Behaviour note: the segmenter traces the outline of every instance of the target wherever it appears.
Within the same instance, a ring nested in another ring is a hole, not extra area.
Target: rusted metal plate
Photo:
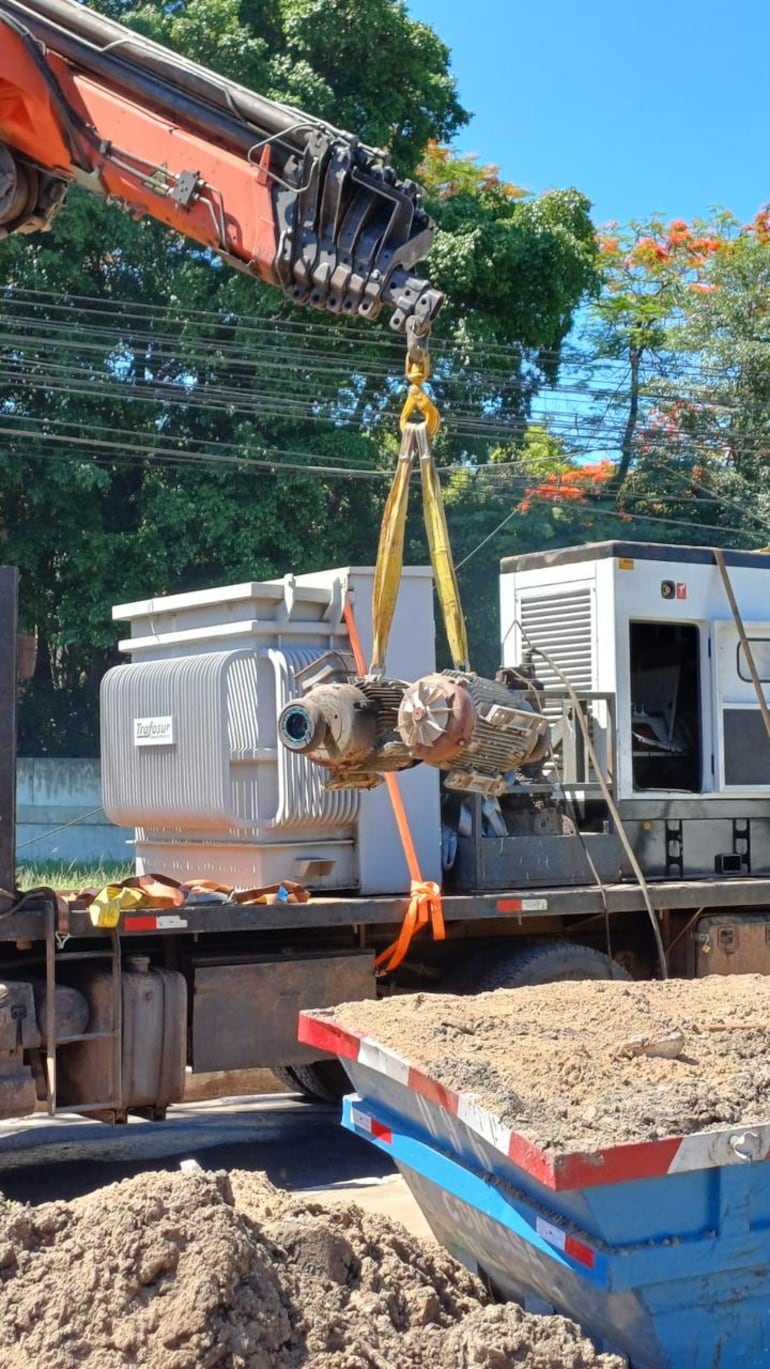
[[[770,974],[770,913],[740,914],[726,913],[707,915],[699,919],[693,934],[695,949],[695,976],[742,974]]]
[[[28,1116],[36,1110],[36,1089],[31,1070],[21,1063],[11,1062],[7,1054],[2,1057],[3,1070],[0,1074],[0,1118],[4,1119]],[[11,1071],[5,1072],[10,1062],[12,1066]]]
[[[192,1072],[244,1069],[286,1064],[304,1064],[319,1058],[319,1052],[297,1042],[297,1020],[300,1009],[326,1006],[375,996],[374,959],[372,952],[358,952],[331,956],[276,957],[254,963],[195,968],[194,979],[192,1039]]]

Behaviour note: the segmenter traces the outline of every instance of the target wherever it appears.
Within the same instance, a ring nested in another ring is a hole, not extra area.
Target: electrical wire
[[[400,360],[399,340],[337,325],[332,333],[327,322],[305,320],[300,323],[278,316],[256,320],[232,314],[228,317],[223,312],[200,314],[217,332],[217,338],[201,337],[190,331],[190,321],[196,317],[194,311],[183,311],[175,321],[182,333],[173,338],[176,347],[182,339],[185,344],[216,350],[232,348],[243,349],[244,337],[277,338],[284,346],[291,337],[328,344],[333,339],[335,352],[347,346],[365,356],[373,350],[384,349]],[[31,294],[34,309],[34,292],[26,292],[22,297],[7,288],[0,292],[0,300],[7,311],[27,304],[26,312],[19,315],[3,314],[6,324],[23,323],[28,327],[65,329],[72,336],[73,314],[81,325],[90,318],[92,327],[99,321],[99,334],[125,338],[125,328],[115,328],[115,322],[134,323],[128,330],[136,337],[157,345],[173,336],[146,325],[153,309],[166,328],[173,327],[175,320],[164,306],[127,306],[127,302],[94,297],[63,297],[51,293],[45,311],[64,314],[64,318],[58,323],[29,310]],[[474,365],[489,370],[491,358],[500,357],[498,368],[507,375],[523,362],[529,365],[527,349],[518,346],[498,347],[446,338],[434,342],[434,355],[440,360],[442,353],[455,365]],[[617,371],[618,361],[598,355],[591,357],[578,350],[571,352],[565,347],[561,353],[538,351],[537,357],[559,359],[563,367],[581,372],[595,367],[603,371]],[[221,336],[223,328],[239,336],[225,342]],[[709,372],[701,360],[696,367],[697,374],[705,375]],[[678,360],[676,369],[680,374],[687,369]],[[730,374],[729,368],[720,368],[713,373]],[[72,304],[79,298],[86,298],[83,305]],[[106,330],[103,321],[106,316],[110,326]]]
[[[393,351],[400,361],[403,355],[403,340],[386,333],[369,331],[370,326],[357,320],[335,319],[334,323],[312,316],[300,319],[278,313],[260,318],[239,314],[231,307],[222,304],[218,310],[196,310],[179,305],[179,326],[208,323],[217,328],[230,327],[247,333],[272,326],[284,334],[312,336],[327,343],[333,338],[335,349],[348,334],[352,345],[360,346],[363,340],[367,349],[380,348]],[[114,321],[117,308],[123,318],[133,318],[145,323],[152,318],[168,319],[173,316],[174,304],[153,305],[144,301],[134,303],[104,295],[84,295],[55,290],[8,285],[0,288],[0,298],[6,304],[25,304],[71,313],[76,309],[97,312],[107,311]],[[460,352],[487,360],[497,355],[505,359],[535,357],[576,367],[588,365],[607,368],[617,365],[617,358],[600,355],[589,356],[573,342],[558,348],[528,348],[521,344],[495,343],[470,337],[444,338],[434,335],[431,346],[432,353],[437,356],[446,350],[456,359]],[[697,368],[699,374],[729,374],[730,367],[709,367],[698,361]],[[753,346],[770,349],[769,339],[754,341]],[[671,354],[671,362],[681,369],[683,363],[679,355]]]
[[[200,452],[171,454],[188,463],[209,463],[240,467],[246,470],[264,471],[272,475],[287,473],[376,481],[391,480],[391,472],[323,465],[311,463],[294,463],[269,457],[259,458],[221,453]],[[125,453],[121,443],[106,439],[80,436],[76,437],[43,431],[31,432],[0,426],[0,435],[18,438],[32,438],[41,442],[64,443],[92,449],[116,450],[132,461],[146,457],[156,459],[159,455],[156,447],[145,447],[134,443],[131,454]]]
[[[668,965],[660,927],[652,904],[647,880],[634,850],[625,825],[616,805],[609,781],[595,749],[589,725],[573,684],[555,663],[545,650],[535,645],[521,624],[517,622],[517,627],[530,652],[540,657],[556,675],[569,696],[573,709],[573,716],[581,731],[583,742],[617,833],[642,894],[658,956],[661,978],[665,981],[668,977]]]
[[[225,328],[247,335],[274,329],[282,336],[309,337],[328,344],[333,338],[335,349],[348,342],[350,347],[390,351],[400,362],[403,345],[400,339],[386,334],[365,332],[364,326],[348,320],[336,320],[333,328],[327,320],[304,319],[300,321],[278,314],[260,319],[238,314],[224,306],[218,311],[179,309],[178,322],[180,328],[207,323],[219,331]],[[145,325],[154,318],[173,323],[173,306],[141,304],[103,296],[64,295],[60,292],[6,287],[0,290],[0,299],[7,308],[26,305],[65,313],[71,321],[74,312],[92,314],[100,318],[106,310],[112,324],[117,316],[127,321],[134,320]],[[432,343],[432,353],[438,358],[447,353],[457,365],[462,355],[484,365],[496,357],[509,364],[540,357],[544,362],[559,361],[564,366],[578,369],[588,367],[613,368],[618,364],[615,358],[596,355],[591,357],[574,345],[559,349],[527,348],[519,344],[495,344],[470,338],[458,339],[436,337]],[[695,367],[698,374],[730,374],[730,367],[708,367],[699,361]],[[686,364],[677,356],[675,364],[680,372]],[[770,348],[770,340],[753,345]]]
[[[176,374],[152,377],[121,376],[119,360],[106,359],[103,371],[87,365],[44,359],[32,363],[26,358],[0,348],[5,365],[3,375],[8,383],[33,388],[53,387],[57,379],[66,378],[68,391],[78,393],[77,379],[89,388],[111,386],[110,395],[125,401],[201,404],[237,404],[251,409],[258,400],[278,412],[287,406],[301,405],[310,411],[333,404],[338,410],[362,405],[381,420],[397,410],[400,398],[391,376],[357,373],[347,385],[339,381],[339,367],[291,366],[292,384],[304,387],[301,396],[286,388],[286,357],[272,360],[261,382],[271,387],[256,389],[252,366],[242,361],[244,384],[240,386],[195,375],[193,360],[174,359]],[[598,422],[594,416],[573,407],[567,411],[551,408],[554,399],[562,405],[576,394],[567,388],[550,395],[535,397],[529,423],[544,422],[553,436],[565,435],[574,450],[578,441],[595,447],[600,440],[617,442],[622,432],[622,419],[615,425],[607,422],[606,413]],[[450,396],[443,401],[449,420],[460,433],[471,428],[508,437],[526,431],[527,423],[517,408],[480,415],[476,402],[459,403]],[[692,446],[689,434],[645,430],[645,439],[650,448],[665,442],[667,449]],[[700,411],[711,414],[739,412],[740,405],[703,404]],[[367,379],[383,386],[381,395],[373,396],[365,391]],[[593,403],[605,399],[604,392],[595,389],[583,395]],[[762,436],[743,442],[743,449],[765,445]],[[269,375],[271,368],[281,378],[279,393]],[[238,375],[238,362],[227,368],[230,381]],[[84,338],[80,343],[81,352],[96,345]],[[329,381],[326,391],[316,384],[322,375]],[[714,435],[724,442],[729,434],[719,431]],[[309,395],[306,390],[311,379],[315,385]]]
[[[243,372],[245,381],[253,379],[253,362],[258,359],[261,371],[278,373],[285,379],[286,362],[301,373],[301,378],[326,377],[334,390],[339,390],[343,348],[335,342],[335,358],[328,358],[316,349],[304,350],[278,342],[252,343],[247,350],[241,344],[179,338],[169,334],[132,336],[118,329],[96,329],[81,324],[73,340],[72,324],[53,324],[25,319],[21,339],[14,338],[7,325],[18,326],[20,321],[0,313],[0,326],[6,329],[0,345],[20,367],[40,365],[28,355],[32,348],[63,339],[81,356],[88,351],[102,355],[105,366],[114,373],[121,362],[162,369],[162,362],[173,362],[177,375],[194,379],[196,370],[227,363],[230,374]],[[587,382],[567,384],[563,379],[557,388],[541,387],[540,392],[546,402],[560,403],[569,398],[606,402],[605,419],[613,404],[623,403],[623,376],[610,386]],[[396,388],[397,366],[378,363],[350,347],[351,381],[366,381]],[[518,373],[510,366],[496,370],[488,366],[479,371],[473,388],[491,395],[513,384],[518,394],[521,389]],[[451,374],[433,370],[438,389],[449,384],[452,411],[476,412],[473,400],[464,403],[451,394],[451,385],[468,386],[467,368],[455,357]],[[742,411],[744,405],[711,396],[703,400],[691,394],[687,399],[691,410],[726,414]],[[642,396],[645,402],[676,402],[677,394],[667,389],[653,390],[646,384]],[[47,354],[46,363],[72,369],[74,362],[54,363]]]
[[[204,452],[192,454],[169,454],[169,464],[189,464],[224,463],[274,476],[283,473],[305,476],[319,476],[330,479],[380,481],[390,479],[390,472],[366,471],[329,466],[214,454]],[[638,512],[619,512],[613,507],[605,508],[600,501],[594,500],[588,505],[578,505],[574,502],[535,496],[529,501],[553,509],[568,510],[575,521],[598,514],[605,518],[623,522],[636,521],[686,529],[693,532],[714,531],[733,534],[744,540],[747,536],[745,529]],[[157,460],[159,455],[154,448],[135,448],[132,454],[125,453],[119,443],[97,438],[76,438],[55,434],[26,433],[22,436],[45,442],[74,445],[78,448],[118,450],[126,461],[144,460],[145,455]],[[517,515],[521,515],[521,509],[517,506],[457,564],[458,572]],[[9,430],[0,425],[0,435],[6,435]],[[15,437],[19,431],[10,430]]]
[[[248,320],[253,355],[244,355],[240,339],[225,343],[219,338],[191,338],[185,332],[192,317],[215,328],[243,329],[243,319],[203,310],[179,315],[179,334],[153,332],[153,322],[170,326],[165,306],[119,306],[118,322],[133,319],[141,328],[139,336],[128,339],[120,328],[102,326],[105,317],[115,323],[115,302],[96,296],[66,297],[51,291],[0,291],[0,293],[0,323],[21,329],[21,339],[6,336],[0,350],[0,383],[18,387],[19,397],[39,393],[118,403],[129,407],[154,405],[160,413],[226,412],[229,417],[309,424],[328,431],[355,430],[376,444],[376,427],[392,420],[400,398],[386,358],[382,364],[359,358],[350,385],[340,387],[338,349],[343,342],[355,354],[364,334],[351,328],[344,339],[335,328],[333,362],[304,344],[333,337],[326,323],[279,318]],[[552,435],[567,442],[572,459],[616,447],[624,420],[608,421],[613,407],[622,405],[627,367],[565,350],[575,366],[597,369],[602,381],[567,384],[535,397],[529,422],[543,421]],[[204,442],[204,451],[190,451],[188,435],[174,438],[185,447],[169,448],[167,432],[160,438],[144,429],[144,443],[136,448],[138,458],[169,465],[226,462],[270,471],[278,460],[282,469],[341,477],[354,469],[372,480],[384,478],[385,472],[372,469],[367,453],[345,455],[328,464],[308,461],[308,452],[272,447],[258,458],[245,456],[238,443]],[[511,441],[521,437],[528,427],[517,406],[480,412],[474,395],[465,403],[449,398],[446,410],[455,440]],[[654,503],[721,506],[739,513],[767,533],[770,524],[764,516],[693,479],[670,464],[668,473],[688,487],[679,499],[674,494],[656,495]],[[477,464],[449,464],[438,467],[446,476],[468,468],[487,490],[512,495],[532,482],[524,462]],[[645,433],[650,456],[714,458],[712,449],[685,433]],[[29,352],[54,338],[69,340],[80,354],[89,350],[102,360],[102,369],[45,358],[29,374]],[[136,344],[141,340],[150,351],[143,364],[176,371],[139,380],[119,375],[121,361],[136,365]],[[526,360],[524,349],[476,351],[476,356],[501,355],[509,366],[484,377],[489,386],[506,386],[511,380],[510,368]],[[647,521],[747,535],[744,530],[725,525],[663,518],[629,507],[629,514]],[[312,394],[280,393],[265,386],[272,373],[285,375],[288,360],[293,381],[314,385]],[[717,416],[743,411],[741,404],[688,398],[695,410]],[[474,344],[443,344],[447,364],[474,355]],[[117,447],[91,446],[91,437],[77,439],[81,446],[89,445],[92,459],[118,461]],[[227,365],[227,383],[191,374],[197,366],[210,369],[213,360],[217,368]],[[368,336],[366,350],[374,343],[395,356],[401,340]],[[765,446],[762,435],[742,443],[743,454],[762,453]],[[5,423],[25,422],[10,397],[6,399]],[[468,560],[512,520],[515,509],[468,555]],[[674,399],[673,391],[654,392],[646,388],[644,402]],[[30,316],[30,305],[60,315],[57,321]],[[72,332],[73,299],[79,301],[77,317],[91,323]],[[575,400],[606,406],[601,414],[574,407]],[[136,429],[110,429],[136,447]],[[259,389],[254,384],[254,361],[263,375]],[[612,370],[617,380],[613,388],[603,379]],[[716,427],[715,440],[726,441],[727,432]],[[367,392],[367,386],[382,386],[377,398]],[[56,437],[67,447],[77,445],[60,434]],[[299,467],[286,461],[292,455],[301,459]]]
[[[621,522],[652,523],[691,530],[695,532],[715,531],[732,534],[746,540],[747,535],[744,529],[691,521],[657,515],[653,516],[640,512],[632,514],[619,513],[610,509],[597,509],[594,502],[588,507],[577,505],[573,502],[563,503],[549,499],[538,499],[534,497],[531,502],[554,508],[569,509],[578,521],[583,513],[599,512],[603,518]],[[521,511],[517,508],[512,511],[492,532],[485,537],[465,556],[456,565],[457,573],[474,557]],[[635,540],[639,540],[637,532]],[[712,539],[708,539],[709,546]]]

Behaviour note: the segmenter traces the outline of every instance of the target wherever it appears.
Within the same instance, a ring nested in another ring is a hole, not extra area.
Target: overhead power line
[[[179,305],[156,305],[105,296],[73,295],[51,290],[6,287],[0,291],[0,305],[7,310],[16,310],[29,321],[40,319],[42,311],[63,315],[71,330],[74,317],[107,320],[112,331],[118,323],[151,340],[157,334],[154,325],[161,320],[166,327],[176,326],[191,342],[196,336],[195,329],[207,326],[216,330],[220,338],[200,339],[215,346],[226,345],[220,335],[227,329],[243,338],[278,336],[288,339],[304,339],[341,349],[347,346],[365,353],[391,353],[396,374],[403,366],[403,340],[382,329],[347,319],[325,320],[310,313],[301,318],[278,313],[266,316],[241,315],[224,307],[218,310],[195,310]],[[432,351],[436,360],[447,355],[457,364],[465,357],[476,365],[483,365],[497,358],[499,369],[539,360],[545,363],[559,361],[565,368],[611,368],[617,359],[597,353],[591,355],[572,341],[557,349],[487,342],[467,337],[461,339],[433,336]],[[713,368],[683,359],[681,354],[671,354],[671,364],[678,370],[692,368],[700,374],[726,374],[726,368]],[[770,338],[755,341],[753,347],[770,349]]]
[[[633,519],[640,523],[652,523],[691,530],[697,532],[712,531],[734,534],[742,540],[749,540],[745,529],[734,528],[667,517],[639,512],[633,514],[625,513],[612,509],[600,510],[602,517],[627,522]],[[462,572],[466,565],[508,525],[521,510],[515,509],[456,564],[458,574]],[[588,515],[596,511],[596,501],[592,501],[590,508],[556,500],[540,498],[533,496],[531,502],[568,510],[579,519],[582,512]]]
[[[124,442],[102,438],[67,435],[57,433],[8,427],[7,420],[0,427],[0,436],[10,436],[17,440],[34,440],[42,443],[76,445],[78,450],[115,452],[119,461],[133,462],[145,458],[162,463],[167,459],[183,464],[225,465],[249,470],[262,471],[275,475],[286,473],[378,481],[391,479],[391,472],[360,468],[287,461],[283,453],[257,458],[235,453],[199,451],[163,450],[162,444],[146,446],[133,441],[128,451]]]
[[[21,430],[22,437],[60,447],[69,445],[75,448],[75,455],[68,458],[77,460],[84,446],[88,451],[109,452],[108,461],[136,462],[148,458],[161,464],[225,464],[272,475],[284,473],[346,480],[390,480],[391,473],[387,471],[368,471],[310,463],[289,462],[285,460],[245,458],[241,456],[202,452],[191,453],[167,452],[135,446],[128,452],[121,443],[102,438],[86,438]],[[569,510],[572,517],[591,517],[597,513],[625,522],[633,520],[684,528],[695,531],[715,531],[734,534],[745,539],[750,536],[743,528],[649,513],[643,508],[618,509],[612,499],[597,494],[585,503],[578,503],[559,494],[540,495],[524,477],[518,477],[519,490],[510,492],[517,500],[516,506],[458,564],[458,571],[522,511],[520,506],[525,495],[528,503]],[[681,503],[681,497],[656,497],[656,504]],[[0,436],[10,433],[17,438],[20,432],[0,425]],[[770,530],[770,522],[756,518],[766,532]]]

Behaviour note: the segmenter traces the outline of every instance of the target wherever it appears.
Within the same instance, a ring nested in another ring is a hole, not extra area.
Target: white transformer
[[[130,622],[131,635],[119,645],[132,661],[107,672],[101,698],[103,802],[111,821],[136,828],[137,873],[159,871],[182,880],[196,877],[249,888],[293,878],[313,889],[387,894],[408,891],[409,876],[385,786],[369,792],[324,790],[324,775],[304,758],[277,745],[276,720],[283,706],[301,691],[294,675],[331,650],[350,650],[342,608],[350,593],[364,652],[371,650],[372,568],[346,568],[258,583],[253,582],[120,605],[113,609],[113,619]],[[404,577],[389,648],[388,674],[407,680],[434,668],[433,592],[429,569],[407,568]],[[425,879],[440,879],[439,780],[428,767],[420,767],[397,776]]]

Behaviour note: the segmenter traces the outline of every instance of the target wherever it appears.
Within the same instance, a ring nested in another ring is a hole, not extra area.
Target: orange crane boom
[[[48,228],[72,183],[119,202],[135,215],[147,214],[223,257],[228,263],[280,288],[296,301],[333,312],[375,317],[385,305],[392,309],[391,326],[398,331],[428,328],[442,301],[441,294],[411,272],[432,243],[433,230],[412,181],[399,181],[384,154],[361,144],[358,139],[300,111],[269,101],[142,37],[71,0],[0,0],[0,236]]]

